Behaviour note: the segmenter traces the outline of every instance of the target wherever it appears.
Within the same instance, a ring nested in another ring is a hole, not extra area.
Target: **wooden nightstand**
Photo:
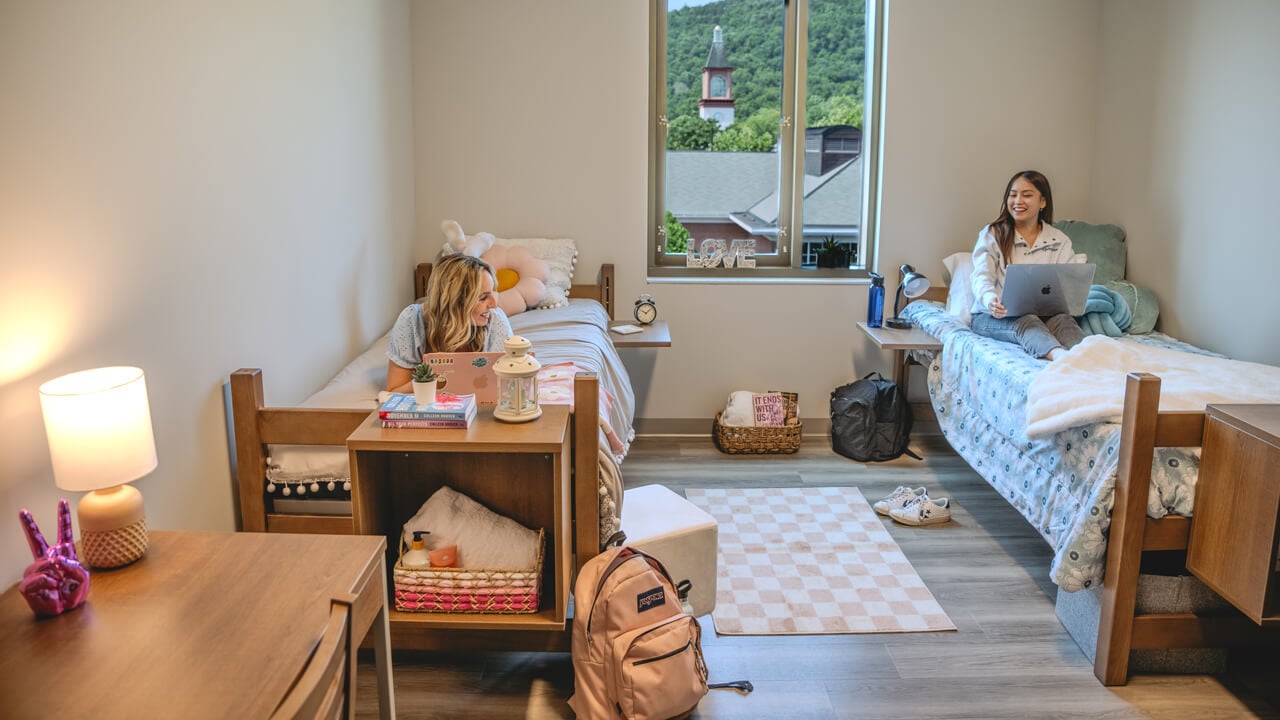
[[[519,643],[518,631],[564,631],[573,574],[569,412],[568,405],[542,405],[543,415],[533,422],[510,424],[494,420],[492,408],[483,406],[471,427],[464,429],[383,429],[376,411],[347,438],[351,469],[354,533],[386,536],[390,553],[388,565],[394,565],[400,545],[402,526],[434,492],[445,484],[529,528],[542,528],[546,533],[540,607],[536,614],[435,613],[390,611],[390,631],[396,648],[428,648],[426,633],[432,630],[497,630],[499,642]]]
[[[615,347],[620,348],[651,347],[670,347],[672,343],[669,328],[666,321],[658,320],[649,325],[642,325],[636,322],[620,321],[613,321],[609,323],[610,328],[622,325],[631,325],[642,328],[640,333],[620,334],[610,330],[609,334]]]
[[[907,397],[910,357],[907,350],[939,350],[943,347],[940,341],[917,326],[904,330],[883,327],[873,328],[861,321],[856,324],[880,349],[894,351],[893,381],[901,388],[905,398]]]

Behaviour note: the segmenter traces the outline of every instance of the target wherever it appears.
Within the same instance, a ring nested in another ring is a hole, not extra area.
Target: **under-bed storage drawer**
[[[1277,528],[1280,523],[1280,405],[1209,405],[1207,409],[1201,461],[1188,545],[1187,568],[1258,624],[1280,624],[1280,570],[1277,566]]]

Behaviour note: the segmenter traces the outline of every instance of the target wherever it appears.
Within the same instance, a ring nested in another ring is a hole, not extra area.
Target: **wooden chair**
[[[356,648],[352,642],[351,623],[354,598],[336,598],[331,601],[331,610],[328,624],[308,663],[291,689],[272,716],[272,720],[301,720],[354,718],[354,689],[356,674],[356,666],[353,660]]]

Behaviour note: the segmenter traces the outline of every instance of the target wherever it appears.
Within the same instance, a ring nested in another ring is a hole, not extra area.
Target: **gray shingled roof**
[[[667,151],[666,194],[667,209],[682,218],[725,218],[731,213],[749,208],[777,190],[778,155],[770,152],[737,152]]]
[[[668,209],[681,219],[725,218],[736,214],[741,220],[754,215],[753,226],[760,222],[772,225],[776,223],[778,212],[777,188],[778,158],[777,153],[680,151],[667,151],[666,200]],[[804,176],[805,205],[803,215],[806,226],[859,226],[861,221],[862,165],[860,156],[821,176]]]
[[[804,198],[803,218],[806,226],[822,225],[827,226],[856,226],[860,224],[860,217],[862,190],[862,165],[860,156],[839,166],[822,176],[804,175]],[[778,214],[778,203],[776,186],[770,195],[748,209],[750,213],[769,223],[776,223]]]

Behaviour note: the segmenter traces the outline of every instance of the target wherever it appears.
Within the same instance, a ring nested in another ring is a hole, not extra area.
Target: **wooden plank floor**
[[[911,445],[925,460],[903,458],[888,463],[861,464],[833,454],[825,437],[807,438],[796,455],[743,457],[720,454],[707,438],[638,438],[622,469],[628,487],[659,483],[678,491],[695,487],[851,486],[872,502],[899,485],[926,486],[932,495],[952,498],[953,522],[918,529],[884,522],[959,630],[946,633],[747,637],[715,636],[710,616],[702,618],[705,654],[713,681],[750,679],[756,691],[747,697],[727,690],[713,691],[701,704],[695,718],[1195,718],[1280,718],[1279,662],[1262,654],[1233,656],[1227,675],[1135,675],[1127,686],[1107,689],[1096,681],[1089,662],[1054,616],[1055,588],[1047,578],[1051,551],[1038,534],[936,435],[916,435]],[[565,701],[572,690],[572,665],[567,653],[507,653],[435,654],[398,652],[393,663],[397,708],[402,718],[544,719],[573,717]],[[358,717],[377,717],[372,661],[361,659]]]

